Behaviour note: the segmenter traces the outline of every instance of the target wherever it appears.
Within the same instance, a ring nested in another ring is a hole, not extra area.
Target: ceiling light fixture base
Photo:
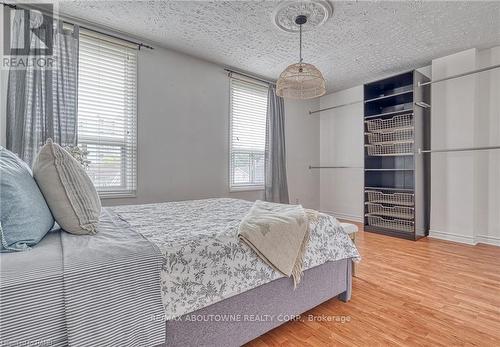
[[[307,21],[307,16],[305,15],[298,15],[295,19],[295,23],[300,26],[300,25],[304,25]]]

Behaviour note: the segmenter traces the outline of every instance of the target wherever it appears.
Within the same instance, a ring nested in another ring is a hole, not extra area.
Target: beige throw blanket
[[[318,211],[308,210],[299,205],[290,205],[265,202],[257,200],[248,213],[241,222],[238,235],[240,239],[253,249],[265,262],[288,277],[293,276],[294,287],[300,282],[303,271],[302,267],[305,250],[309,239],[309,223],[318,218]]]

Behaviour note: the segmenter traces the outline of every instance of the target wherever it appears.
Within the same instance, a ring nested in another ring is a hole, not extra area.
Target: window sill
[[[262,186],[241,186],[239,187],[230,187],[230,191],[231,193],[235,192],[254,191],[264,191],[266,187]]]
[[[116,193],[102,192],[98,192],[100,199],[112,199],[131,198],[135,198],[137,197],[136,193]]]

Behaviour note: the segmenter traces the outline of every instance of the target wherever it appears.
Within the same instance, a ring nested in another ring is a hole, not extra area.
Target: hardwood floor
[[[484,245],[471,246],[425,238],[415,242],[370,233],[358,232],[357,244],[363,258],[357,269],[357,276],[353,280],[353,299],[346,304],[334,298],[318,306],[301,316],[313,315],[317,317],[342,316],[348,321],[343,322],[314,321],[303,319],[287,323],[247,344],[248,347],[265,346],[486,346],[500,346],[500,247]]]

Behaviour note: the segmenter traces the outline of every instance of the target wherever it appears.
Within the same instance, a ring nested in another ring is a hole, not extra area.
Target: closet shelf
[[[413,94],[413,88],[412,90],[408,90],[397,93],[385,95],[374,98],[367,100],[365,100],[365,103],[376,102],[374,101],[379,101],[391,98],[408,94]]]
[[[430,136],[430,109],[422,106],[430,104],[430,94],[428,90],[420,91],[416,89],[418,84],[428,82],[428,78],[418,71],[413,70],[364,85],[364,183],[364,214],[365,231],[414,240],[418,239],[428,234],[429,216],[427,178],[430,162],[420,154],[422,148],[428,148]]]
[[[402,169],[394,168],[391,168],[387,169],[365,169],[365,171],[376,171],[380,172],[389,171],[414,171],[414,169]]]
[[[365,116],[365,119],[370,119],[387,116],[402,114],[407,113],[413,115],[413,110],[411,109],[404,109],[402,110],[393,111],[377,114],[373,115]]]
[[[389,187],[385,187],[379,186],[380,187],[372,186],[366,186],[365,189],[370,190],[376,190],[389,191],[393,191],[410,192],[414,193],[414,189],[406,188]]]
[[[407,156],[412,156],[415,154],[413,153],[390,153],[388,154],[369,154],[369,156],[376,157],[390,157]]]

